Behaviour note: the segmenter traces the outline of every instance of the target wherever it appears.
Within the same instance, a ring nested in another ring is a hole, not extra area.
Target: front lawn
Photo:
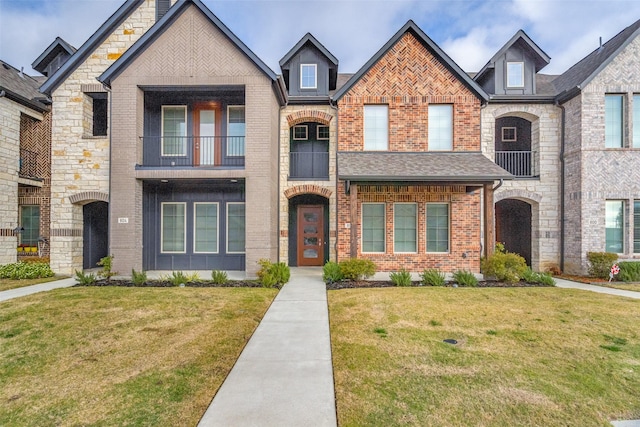
[[[617,289],[633,291],[640,292],[640,283],[629,283],[617,282],[614,282],[610,283],[603,283],[598,285]]]
[[[9,279],[0,279],[0,291],[2,291],[24,287],[33,285],[43,283],[59,280],[66,278],[66,276],[56,276],[58,277],[53,277],[34,279],[15,279],[17,280]]]
[[[329,292],[330,320],[338,417],[340,426],[385,425],[475,426],[554,425],[574,426],[597,425],[607,426],[610,419],[640,419],[640,301],[581,291],[552,288],[483,289],[465,288],[387,288],[383,289],[350,289]],[[445,339],[456,340],[456,344],[444,343]]]
[[[278,291],[272,289],[224,288],[92,288],[65,288],[0,303],[0,426],[84,425],[196,425]]]

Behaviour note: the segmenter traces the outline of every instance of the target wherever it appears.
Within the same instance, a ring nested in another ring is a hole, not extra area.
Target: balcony
[[[25,178],[39,179],[37,172],[38,153],[27,150],[21,148],[20,151],[19,172],[19,176]]]
[[[530,178],[539,176],[536,152],[534,151],[495,151],[495,163],[516,177],[521,178]]]
[[[219,137],[195,137],[191,136],[183,137],[154,137],[141,137],[143,148],[143,163],[138,167],[197,168],[242,168],[245,164],[245,136]]]
[[[290,152],[290,171],[289,178],[294,179],[329,180],[329,152]]]

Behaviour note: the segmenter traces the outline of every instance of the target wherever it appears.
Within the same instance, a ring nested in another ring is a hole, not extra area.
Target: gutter
[[[560,178],[560,264],[559,269],[564,272],[565,256],[565,200],[566,196],[565,191],[565,138],[566,116],[565,106],[556,101],[556,105],[561,109],[561,133],[560,137],[561,141],[559,159],[561,167]]]

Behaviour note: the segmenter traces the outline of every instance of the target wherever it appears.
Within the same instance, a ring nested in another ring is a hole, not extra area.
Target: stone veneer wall
[[[507,116],[521,117],[532,122],[532,151],[536,152],[539,177],[535,179],[518,179],[506,181],[494,194],[494,203],[509,198],[528,202],[532,207],[532,268],[537,271],[544,271],[553,266],[558,266],[560,261],[560,150],[561,110],[553,104],[488,104],[482,111],[482,152],[493,160],[495,156],[495,120]]]
[[[586,255],[587,251],[603,251],[605,247],[605,200],[621,200],[625,202],[625,236],[624,253],[620,254],[620,258],[640,258],[640,254],[633,254],[633,201],[640,199],[640,141],[632,141],[633,126],[638,124],[633,123],[633,95],[640,92],[640,38],[636,38],[628,45],[588,84],[582,90],[580,102],[568,103],[567,110],[581,106],[580,151],[572,154],[572,162],[580,166],[580,179],[577,185],[572,186],[568,194],[571,200],[579,201],[580,211],[568,210],[566,215],[571,216],[581,215],[583,224],[581,229],[568,228],[567,233],[578,233],[581,245],[573,245],[567,248],[567,258],[572,260],[571,268],[584,273],[587,268]],[[604,111],[605,97],[608,93],[625,94],[625,148],[615,149],[605,149],[605,136]]]
[[[279,261],[288,263],[289,257],[289,198],[303,194],[328,195],[329,223],[329,260],[336,260],[336,175],[337,120],[335,120],[336,110],[328,105],[294,105],[283,108],[280,114],[280,160],[279,231]],[[329,179],[320,181],[312,180],[289,180],[290,164],[290,127],[301,122],[316,122],[329,125]]]
[[[73,204],[68,198],[83,192],[92,192],[109,193],[109,137],[94,137],[86,134],[86,130],[91,128],[85,107],[87,101],[86,89],[99,90],[101,85],[97,84],[96,78],[103,72],[155,23],[155,0],[147,0],[136,9],[52,94],[53,105],[52,138],[51,215],[51,267],[56,273],[71,274],[76,270],[82,268],[83,256],[83,218],[82,205],[96,200],[83,200]]]

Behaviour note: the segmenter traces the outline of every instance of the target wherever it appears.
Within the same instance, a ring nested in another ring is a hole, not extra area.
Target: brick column
[[[494,195],[493,184],[484,184],[484,209],[485,231],[485,256],[488,257],[494,253],[495,245],[495,240]]]

